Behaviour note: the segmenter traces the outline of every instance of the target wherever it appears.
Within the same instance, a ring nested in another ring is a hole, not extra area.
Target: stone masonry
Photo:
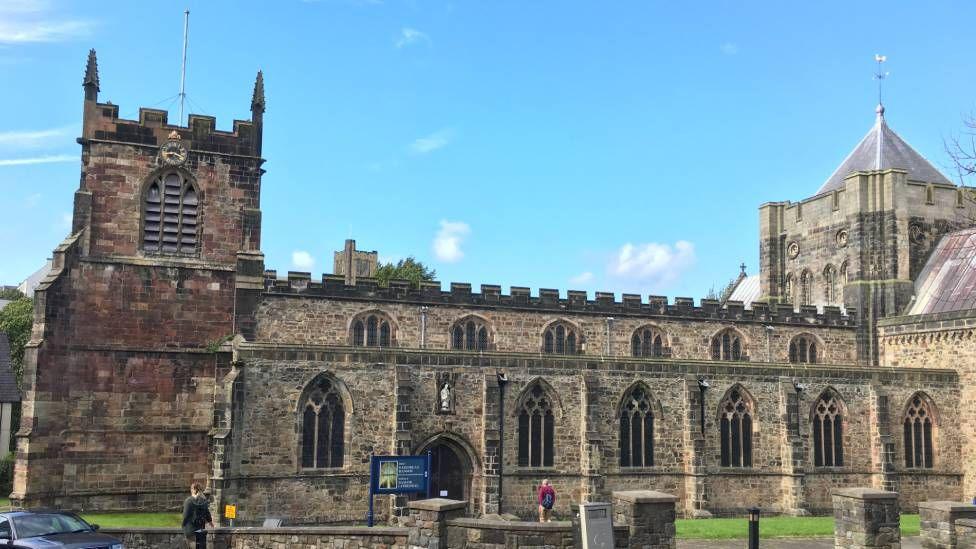
[[[865,488],[850,488],[834,492],[833,497],[835,528],[835,548],[854,549],[870,548],[885,549],[901,549],[900,516],[897,493]]]

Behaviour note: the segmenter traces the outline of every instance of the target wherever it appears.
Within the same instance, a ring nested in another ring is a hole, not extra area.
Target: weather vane
[[[883,71],[883,63],[886,62],[886,55],[876,54],[875,59],[878,65],[877,73],[873,76],[878,82],[878,92],[879,102],[878,100],[879,107],[883,105],[882,100],[882,83],[890,73],[890,72]]]

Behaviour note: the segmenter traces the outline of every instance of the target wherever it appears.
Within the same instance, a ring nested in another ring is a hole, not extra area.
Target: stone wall
[[[956,547],[959,549],[976,549],[976,520],[972,519],[963,519],[956,522],[956,535],[957,543]]]
[[[837,491],[833,495],[833,501],[835,525],[835,548],[854,549],[901,549],[900,515],[897,493],[865,488],[851,488]]]
[[[926,549],[955,549],[959,546],[960,530],[966,530],[965,524],[957,528],[958,522],[965,519],[972,520],[976,519],[976,505],[951,501],[928,501],[919,503],[921,544]],[[962,539],[966,537],[963,531]]]

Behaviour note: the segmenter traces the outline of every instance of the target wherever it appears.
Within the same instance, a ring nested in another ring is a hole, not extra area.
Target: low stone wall
[[[100,532],[119,538],[127,549],[184,549],[186,545],[182,530],[178,528],[140,528],[117,529],[101,528]]]
[[[957,540],[958,536],[957,523],[961,520],[967,519],[971,520],[976,519],[976,505],[951,501],[928,501],[919,503],[921,544],[926,549],[955,549],[959,546]]]
[[[832,496],[835,522],[835,549],[900,549],[901,545],[900,518],[898,493],[867,488],[851,488],[834,492]]]
[[[957,549],[976,549],[976,520],[972,519],[961,519],[956,521],[956,525],[955,529],[956,537]]]
[[[549,523],[541,523],[461,518],[448,521],[448,546],[452,549],[504,549],[526,547],[544,547],[554,549],[568,549],[576,547],[574,523],[567,521],[557,521]],[[616,546],[621,547],[628,542],[628,526],[615,526],[614,531]]]
[[[615,541],[619,547],[625,547],[647,549],[675,549],[676,496],[654,491],[636,490],[613,492],[613,501],[614,523],[628,527],[628,539],[625,545]]]

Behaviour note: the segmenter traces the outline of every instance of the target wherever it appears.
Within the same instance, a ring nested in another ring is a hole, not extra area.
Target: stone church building
[[[93,510],[174,509],[192,480],[206,481],[218,504],[235,503],[245,524],[283,514],[290,523],[360,522],[366,511],[369,456],[432,453],[434,493],[468,501],[470,514],[532,514],[538,483],[550,478],[560,496],[556,512],[566,517],[574,503],[605,500],[613,490],[645,488],[676,494],[684,516],[726,515],[757,505],[774,514],[828,513],[832,489],[872,485],[898,491],[906,510],[927,499],[961,499],[976,495],[976,438],[973,433],[976,287],[974,269],[973,201],[888,126],[881,108],[868,134],[820,189],[800,202],[768,202],[760,206],[760,274],[739,279],[729,300],[713,300],[480,285],[393,282],[382,288],[371,275],[370,257],[347,245],[333,275],[267,271],[261,248],[262,139],[265,105],[263,75],[257,74],[249,120],[235,120],[227,132],[210,116],[190,115],[186,127],[169,124],[166,111],[142,108],[137,120],[120,119],[118,105],[99,101],[100,82],[93,50],[85,73],[80,185],[75,194],[72,232],[54,252],[53,269],[36,291],[34,331],[26,355],[23,420],[18,433],[13,501]],[[395,521],[405,501],[381,496],[376,505],[382,518]]]

